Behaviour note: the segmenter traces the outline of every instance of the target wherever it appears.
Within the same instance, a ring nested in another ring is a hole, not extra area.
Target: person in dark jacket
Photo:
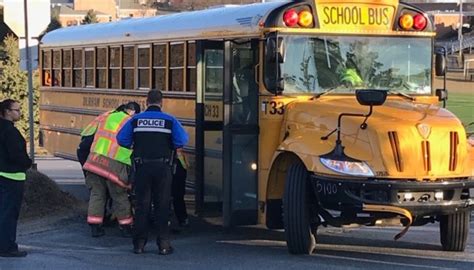
[[[176,167],[175,172],[173,175],[172,188],[173,207],[176,218],[180,227],[187,227],[189,224],[188,216],[185,202],[184,198],[185,194],[185,185],[187,176],[187,172],[188,164],[185,157],[181,150],[177,155]]]
[[[24,183],[26,179],[26,172],[31,166],[32,162],[27,153],[26,148],[26,142],[18,129],[14,126],[14,122],[18,121],[21,117],[20,105],[17,101],[10,99],[6,99],[0,103],[0,257],[26,257],[27,251],[20,251],[16,242],[17,223],[20,211],[24,189]]]
[[[134,253],[139,254],[144,253],[144,247],[147,241],[148,233],[149,216],[152,200],[154,205],[155,216],[159,219],[157,243],[160,255],[167,255],[173,252],[170,241],[168,220],[169,216],[172,179],[172,170],[175,151],[179,151],[188,141],[188,135],[182,126],[176,118],[162,111],[162,93],[158,90],[150,90],[147,95],[147,111],[134,115],[122,128],[117,135],[117,143],[124,147],[133,148],[133,153],[135,165],[135,198],[136,202],[135,213],[135,229],[133,243]]]

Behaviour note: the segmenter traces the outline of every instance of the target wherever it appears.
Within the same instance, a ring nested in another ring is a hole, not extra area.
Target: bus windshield
[[[328,91],[335,93],[353,93],[357,89],[378,89],[407,94],[431,94],[431,59],[432,51],[431,40],[427,38],[385,37],[360,37],[348,36],[342,37],[332,36],[318,37],[287,35],[282,37],[281,43],[282,60],[280,66],[283,81],[284,93],[288,94],[295,93],[320,93]]]

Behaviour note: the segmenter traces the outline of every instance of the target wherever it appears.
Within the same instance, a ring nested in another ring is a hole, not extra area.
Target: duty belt
[[[153,163],[157,162],[162,163],[170,163],[171,159],[170,158],[166,158],[162,157],[162,158],[151,159],[145,158],[134,158],[134,161],[138,164],[149,163]]]

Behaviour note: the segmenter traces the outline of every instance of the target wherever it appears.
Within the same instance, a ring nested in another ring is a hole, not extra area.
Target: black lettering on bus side
[[[353,13],[353,9],[351,9],[348,7],[347,6],[344,10],[344,17],[345,21],[344,19],[345,24],[353,24],[355,21],[353,15],[354,15]]]
[[[362,10],[361,8],[356,8],[357,10],[358,24],[363,25],[365,25],[365,22],[363,21]]]
[[[389,10],[388,8],[384,8],[382,9],[383,23],[385,25],[389,25],[390,22],[389,17]]]
[[[368,11],[368,13],[369,25],[373,25],[374,23],[374,14],[375,10],[373,8],[369,8]]]
[[[330,9],[328,7],[324,7],[323,11],[325,16],[325,18],[323,22],[325,23],[323,24],[329,24],[331,21]]]
[[[98,107],[100,103],[100,98],[96,97],[83,97],[83,106]]]
[[[217,105],[205,105],[205,115],[206,117],[217,118],[219,117],[219,106]]]
[[[343,14],[344,10],[343,9],[339,9],[336,7],[334,7],[335,10],[337,15],[336,18],[336,20],[332,23],[335,24],[339,24],[339,23],[344,21],[344,12]]]
[[[102,107],[105,108],[115,108],[119,106],[119,99],[113,98],[104,98],[103,100]]]
[[[270,101],[269,104],[271,108],[269,111],[269,114],[273,115],[277,114],[279,115],[283,115],[284,113],[284,103],[282,102]]]
[[[389,10],[388,8],[377,9],[373,8],[369,8],[368,11],[369,24],[374,25],[388,25],[390,21],[389,22],[389,18],[388,14]]]

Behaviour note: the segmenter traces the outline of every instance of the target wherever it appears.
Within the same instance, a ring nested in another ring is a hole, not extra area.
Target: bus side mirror
[[[436,53],[435,58],[435,75],[438,76],[444,76],[446,71],[446,59],[444,54],[442,53]]]
[[[359,104],[366,106],[378,106],[383,105],[385,101],[387,96],[387,91],[375,90],[356,90],[356,97]]]
[[[278,38],[278,43],[278,45],[276,41],[277,39],[276,37],[268,37],[266,41],[266,58],[268,62],[279,63],[284,63],[285,59],[284,58],[285,53],[285,49],[281,38]]]
[[[445,89],[436,89],[436,96],[437,96],[439,101],[443,101],[443,102],[447,100],[448,98],[448,91]]]
[[[271,38],[267,38],[266,42],[266,46],[265,57],[267,62],[272,63],[276,62],[276,42],[274,37],[269,37]]]
[[[282,51],[283,51],[282,40],[275,35],[271,35],[266,39],[265,58],[265,64],[264,68],[265,76],[265,84],[268,90],[276,95],[280,94],[284,90],[283,84],[284,86],[283,79],[281,76],[281,72],[280,63],[284,62]]]

